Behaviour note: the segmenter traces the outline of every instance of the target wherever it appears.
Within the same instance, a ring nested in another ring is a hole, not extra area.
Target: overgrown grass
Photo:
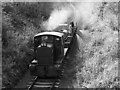
[[[84,54],[86,57],[84,61],[84,65],[82,69],[81,70],[81,74],[84,79],[83,86],[90,88],[105,87],[114,87],[115,84],[118,85],[118,80],[117,82],[118,74],[118,61],[117,52],[118,48],[117,43],[118,45],[117,37],[118,39],[117,31],[113,31],[113,33],[115,32],[116,34],[111,35],[110,32],[108,35],[110,36],[105,36],[105,38],[103,35],[103,33],[99,38],[97,34],[97,37],[95,32],[95,36],[93,33],[92,35],[96,37],[93,37],[92,41],[86,46],[84,50],[85,50],[85,54]],[[104,38],[102,40],[102,37],[104,37]],[[86,54],[87,52],[87,56]]]
[[[4,11],[2,13],[2,83],[3,87],[13,87],[20,79],[28,69],[28,65],[33,57],[33,37],[37,32],[38,30],[34,27],[32,23],[29,22],[25,19],[23,19],[18,15],[16,15],[17,14],[13,9],[13,13],[8,13]],[[23,21],[27,23],[26,25],[22,25],[22,23],[18,23]],[[16,20],[18,21],[14,21],[14,18],[16,18],[18,19]],[[16,26],[16,25],[20,26],[19,28],[17,27]],[[13,16],[13,14],[15,14],[14,17]],[[16,17],[20,17],[21,18],[18,18]],[[12,22],[13,20],[14,22],[14,23]]]
[[[9,41],[8,47],[4,48],[3,49],[2,54],[3,54],[2,58],[3,64],[3,69],[2,67],[3,73],[3,86],[6,87],[10,87],[14,86],[23,75],[28,69],[28,65],[32,59],[33,57],[33,45],[31,44],[34,44],[30,41],[32,41],[32,37],[36,33],[31,31],[36,29],[31,26],[29,27],[25,27],[25,29],[24,33],[20,34],[19,32],[15,32],[11,34],[10,34],[11,32],[7,34],[11,37],[12,37]],[[10,36],[12,35],[14,36]]]
[[[33,38],[36,33],[41,32],[41,25],[40,27],[41,22],[42,22],[48,18],[52,9],[52,3],[42,2],[44,3],[34,2],[35,3],[27,2],[3,2],[2,5],[2,68],[2,79],[3,87],[10,88],[8,87],[13,87],[23,76],[26,71],[28,70],[28,66],[30,62],[33,58]]]
[[[118,44],[118,30],[117,15],[110,10],[112,9],[107,9],[106,13],[104,13],[104,15],[103,19],[99,19],[98,17],[98,21],[92,25],[89,31],[90,37],[91,37],[91,41],[86,44],[83,49],[84,53],[83,54],[83,67],[81,68],[79,68],[79,64],[77,69],[78,71],[76,75],[78,83],[77,87],[82,88],[82,87],[91,88],[116,88],[120,87],[120,78],[118,75],[118,70],[119,72],[118,66],[119,62],[118,64],[119,57],[118,59],[118,47],[119,49]],[[83,82],[78,81],[81,80],[81,76],[83,78]]]

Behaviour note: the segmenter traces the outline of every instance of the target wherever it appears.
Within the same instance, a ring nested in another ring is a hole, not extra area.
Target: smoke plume
[[[74,22],[75,23],[77,23],[79,27],[79,29],[83,29],[90,25],[95,23],[97,19],[97,14],[98,14],[96,10],[97,6],[96,8],[95,5],[98,6],[96,2],[90,2],[90,0],[84,0],[87,2],[70,2],[63,4],[65,5],[61,4],[56,4],[60,6],[56,7],[55,7],[50,16],[48,20],[45,22],[43,24],[47,31],[48,30],[53,30],[59,26],[59,24],[69,23],[70,21],[70,20]]]
[[[67,21],[71,14],[71,10],[68,8],[60,8],[62,9],[58,10],[57,9],[52,12],[50,18],[48,19],[49,20],[44,23],[46,25],[46,29],[49,30],[53,30],[59,26],[59,24],[63,24],[63,23],[67,22]]]

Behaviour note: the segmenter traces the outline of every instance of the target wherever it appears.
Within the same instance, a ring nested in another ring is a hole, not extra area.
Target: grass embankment
[[[2,75],[3,82],[3,86],[6,87],[13,87],[15,85],[28,69],[28,65],[32,59],[33,57],[33,51],[32,42],[32,38],[35,33],[36,32],[33,32],[35,29],[32,25],[30,26],[25,26],[22,32],[20,33],[19,31],[12,31],[12,29],[14,30],[13,28],[9,31],[7,31],[7,37],[9,37],[6,42],[7,44],[7,46],[3,45],[2,54],[2,63],[3,67],[2,69],[3,73],[2,71],[3,77]],[[9,29],[8,30],[11,28],[9,28],[5,29],[4,25],[3,28],[5,30]]]
[[[120,87],[120,78],[118,75],[119,70],[118,68],[119,54],[118,52],[120,51],[119,49],[120,47],[118,45],[118,30],[119,32],[118,23],[118,3],[116,2],[107,2],[103,3],[99,2],[89,2],[91,3],[86,3],[80,4],[76,10],[77,15],[75,16],[78,16],[77,20],[78,26],[81,30],[82,34],[78,34],[80,35],[74,41],[72,46],[72,50],[70,52],[68,56],[67,63],[64,74],[63,79],[63,85],[62,83],[61,88],[62,86],[66,88],[112,88],[116,88]]]
[[[78,64],[76,68],[77,72],[76,74],[77,80],[77,84],[75,84],[75,88],[85,88],[83,87],[90,88],[116,88],[120,87],[120,78],[118,75],[118,70],[119,72],[118,66],[119,54],[118,52],[120,47],[118,47],[118,21],[117,16],[118,18],[118,13],[116,13],[115,13],[114,9],[117,12],[117,4],[119,3],[108,3],[108,5],[106,5],[104,13],[102,18],[101,19],[99,15],[98,17],[98,21],[94,23],[94,24],[90,26],[89,33],[91,40],[84,46],[83,51],[82,58],[83,56],[83,63],[82,61],[83,66],[81,69],[81,64]],[[82,59],[77,59],[77,61],[81,60]],[[81,77],[82,79],[84,81],[81,81]]]
[[[45,20],[49,17],[50,9],[46,9],[52,5],[50,4],[45,3],[41,3],[35,2],[36,3],[26,2],[5,2],[7,3],[2,3],[2,67],[2,81],[3,87],[9,88],[14,86],[14,85],[18,83],[19,80],[23,77],[24,73],[28,70],[28,66],[33,57],[33,38],[36,33],[41,32],[41,28],[40,25],[43,20]]]

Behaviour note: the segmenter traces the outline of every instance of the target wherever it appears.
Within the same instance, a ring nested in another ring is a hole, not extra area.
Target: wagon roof
[[[46,35],[51,35],[61,37],[63,36],[63,33],[57,32],[43,32],[36,34],[35,37],[37,36]]]

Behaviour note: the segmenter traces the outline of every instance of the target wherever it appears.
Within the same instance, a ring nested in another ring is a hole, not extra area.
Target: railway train
[[[47,77],[59,77],[61,66],[62,60],[64,59],[65,53],[65,48],[68,48],[70,44],[70,42],[72,38],[73,28],[71,28],[71,31],[68,27],[69,30],[67,30],[63,28],[59,29],[55,30],[57,31],[51,31],[43,32],[39,33],[34,36],[34,58],[30,64],[29,66],[31,75],[36,76],[38,76],[42,78]],[[63,27],[66,25],[59,25]],[[72,24],[71,26],[73,27]]]

